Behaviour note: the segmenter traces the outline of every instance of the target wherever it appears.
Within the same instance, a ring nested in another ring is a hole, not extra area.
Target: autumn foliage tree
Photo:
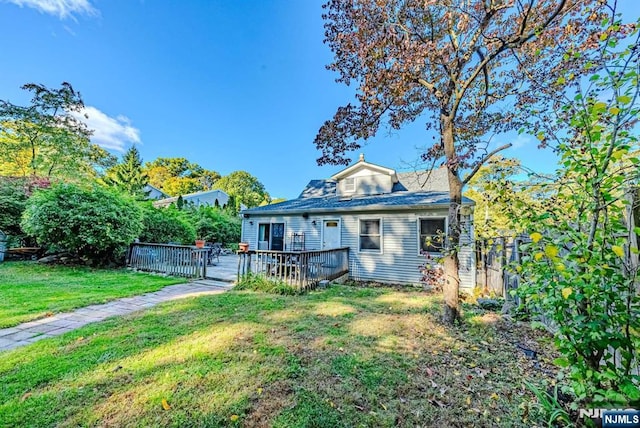
[[[220,174],[214,171],[206,169],[194,162],[189,161],[185,158],[179,157],[177,158],[158,158],[153,161],[145,163],[143,173],[148,176],[148,182],[171,196],[177,196],[205,190],[211,190],[215,182],[220,178]]]
[[[374,136],[383,125],[396,129],[429,113],[425,128],[437,130],[441,138],[422,155],[425,160],[441,161],[447,166],[450,196],[446,250],[443,259],[445,273],[443,321],[452,325],[459,317],[459,284],[457,246],[460,234],[459,212],[463,187],[487,159],[505,146],[490,150],[485,138],[488,134],[508,130],[518,122],[513,120],[516,111],[507,106],[510,96],[527,90],[522,69],[547,67],[553,73],[552,65],[561,62],[551,46],[571,31],[572,42],[579,44],[589,36],[591,23],[596,17],[590,8],[593,2],[584,0],[525,0],[513,1],[479,0],[460,1],[456,0],[332,0],[325,4],[325,40],[336,56],[327,69],[338,72],[337,82],[357,85],[356,103],[338,108],[333,118],[322,125],[315,139],[316,146],[322,153],[318,164],[348,164],[347,152],[359,149],[362,141]],[[471,171],[463,181],[461,170]],[[515,56],[521,50],[532,54]]]

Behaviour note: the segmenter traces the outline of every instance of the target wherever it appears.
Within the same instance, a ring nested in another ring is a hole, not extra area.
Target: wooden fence
[[[510,291],[515,289],[519,286],[520,280],[520,276],[508,270],[507,266],[512,263],[520,261],[522,256],[521,244],[531,241],[528,237],[498,237],[491,239],[476,241],[476,255],[477,267],[476,284],[485,292],[510,299]]]
[[[249,274],[258,275],[270,280],[284,282],[298,289],[305,289],[314,288],[321,280],[333,280],[348,273],[349,247],[325,250],[288,252],[261,250],[245,252],[239,252],[238,273],[238,280]]]
[[[191,278],[205,278],[206,274],[208,249],[189,246],[149,243],[136,243],[131,244],[127,260],[127,265],[134,269],[150,272],[160,273],[173,276],[179,276]]]

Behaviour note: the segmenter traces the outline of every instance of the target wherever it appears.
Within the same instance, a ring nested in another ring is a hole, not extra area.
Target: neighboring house
[[[152,200],[157,200],[167,198],[171,196],[167,194],[161,190],[149,184],[148,184],[144,186],[143,191],[147,196],[147,199]]]
[[[421,277],[419,266],[425,262],[425,253],[438,256],[443,246],[441,236],[447,229],[447,216],[449,205],[447,170],[443,168],[423,172],[399,173],[391,169],[366,162],[361,154],[360,160],[326,180],[312,180],[296,199],[274,204],[243,210],[242,241],[249,243],[249,249],[287,251],[300,249],[309,250],[349,247],[349,275],[351,279],[395,283],[418,284]],[[472,289],[475,285],[475,255],[472,245],[473,200],[463,198],[461,210],[462,232],[459,252],[461,288]]]
[[[182,195],[182,198],[185,204],[189,203],[195,206],[218,206],[222,208],[228,203],[229,197],[224,191],[216,189],[217,190],[202,191],[194,193]],[[178,197],[170,197],[158,200],[152,204],[156,207],[167,207],[173,203],[177,203]]]

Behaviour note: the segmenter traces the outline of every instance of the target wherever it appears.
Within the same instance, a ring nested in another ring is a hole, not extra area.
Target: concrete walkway
[[[50,317],[24,323],[14,327],[0,329],[0,351],[8,350],[27,345],[42,339],[57,336],[76,329],[93,322],[101,321],[107,318],[124,315],[140,310],[152,307],[160,303],[183,298],[221,293],[231,288],[232,284],[228,282],[205,280],[168,286],[158,291],[141,295],[114,300],[105,304],[93,305],[81,308],[72,312],[56,314]]]

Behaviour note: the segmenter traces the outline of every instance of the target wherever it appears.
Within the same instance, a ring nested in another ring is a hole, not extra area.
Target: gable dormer
[[[394,183],[398,183],[398,178],[395,170],[369,163],[364,160],[364,155],[361,154],[358,162],[332,176],[331,179],[336,181],[336,192],[338,196],[343,197],[391,193]]]

